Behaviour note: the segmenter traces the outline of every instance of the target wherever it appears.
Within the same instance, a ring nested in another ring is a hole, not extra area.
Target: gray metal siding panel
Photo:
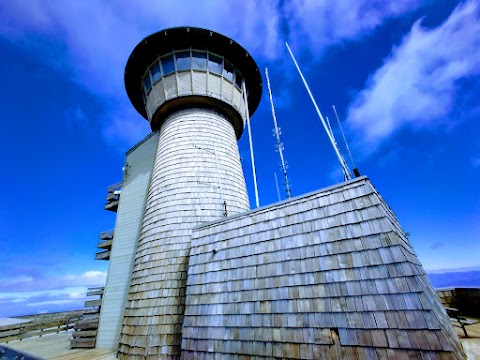
[[[127,156],[128,172],[123,184],[117,215],[109,268],[101,312],[96,348],[106,348],[117,349],[125,306],[131,279],[131,274],[145,206],[146,198],[151,176],[158,139],[158,132],[138,147]]]

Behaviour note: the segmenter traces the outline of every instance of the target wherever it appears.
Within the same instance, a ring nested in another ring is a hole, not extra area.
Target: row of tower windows
[[[234,83],[237,87],[241,89],[243,79],[243,75],[229,62],[221,56],[208,52],[193,50],[185,50],[181,51],[176,51],[162,57],[151,65],[144,76],[143,81],[144,94],[148,94],[154,84],[162,78],[175,72],[195,70],[200,71],[207,71],[221,76],[227,80]]]

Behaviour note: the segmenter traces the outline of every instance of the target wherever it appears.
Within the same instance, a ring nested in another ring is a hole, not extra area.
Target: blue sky
[[[333,120],[332,105],[336,105],[358,169],[370,178],[396,214],[427,271],[480,269],[480,192],[477,187],[480,180],[480,6],[477,1],[401,0],[393,2],[365,0],[319,1],[309,0],[193,1],[141,1],[7,0],[0,3],[0,108],[1,120],[0,143],[3,157],[0,210],[0,317],[82,307],[86,288],[104,283],[108,263],[94,260],[99,233],[114,227],[115,214],[102,210],[107,186],[120,180],[125,151],[149,133],[148,123],[130,106],[123,85],[124,64],[135,45],[147,35],[167,27],[188,25],[209,28],[235,39],[251,53],[262,70],[268,66],[278,121],[281,129],[293,195],[300,195],[343,180],[338,162],[284,44],[288,40],[323,114]],[[273,124],[265,85],[262,103],[251,120],[261,206],[278,201],[273,172],[282,180],[272,130]],[[255,205],[247,135],[239,143],[251,205]],[[342,135],[334,128],[339,143]]]

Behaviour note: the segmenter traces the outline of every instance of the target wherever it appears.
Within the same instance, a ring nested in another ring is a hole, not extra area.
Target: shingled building
[[[396,217],[368,179],[361,177],[318,191],[251,211],[236,142],[242,133],[246,119],[256,111],[262,92],[262,80],[257,66],[247,51],[231,39],[209,30],[183,27],[164,30],[145,38],[134,50],[128,61],[125,74],[127,92],[134,106],[151,124],[152,133],[127,153],[121,194],[115,207],[117,218],[112,244],[108,254],[110,265],[101,311],[97,347],[117,349],[121,359],[229,359],[245,358],[268,359],[464,359],[460,343]]]

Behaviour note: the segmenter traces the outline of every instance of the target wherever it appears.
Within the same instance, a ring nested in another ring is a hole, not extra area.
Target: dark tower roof
[[[254,113],[259,104],[262,92],[262,80],[258,66],[248,52],[240,45],[228,37],[207,29],[192,27],[176,27],[159,31],[143,39],[135,48],[127,61],[124,78],[127,94],[134,107],[147,120],[147,115],[144,106],[141,90],[142,78],[147,68],[160,56],[175,50],[179,50],[191,47],[195,49],[206,50],[222,55],[229,61],[244,75],[249,96],[248,101],[250,116]]]

